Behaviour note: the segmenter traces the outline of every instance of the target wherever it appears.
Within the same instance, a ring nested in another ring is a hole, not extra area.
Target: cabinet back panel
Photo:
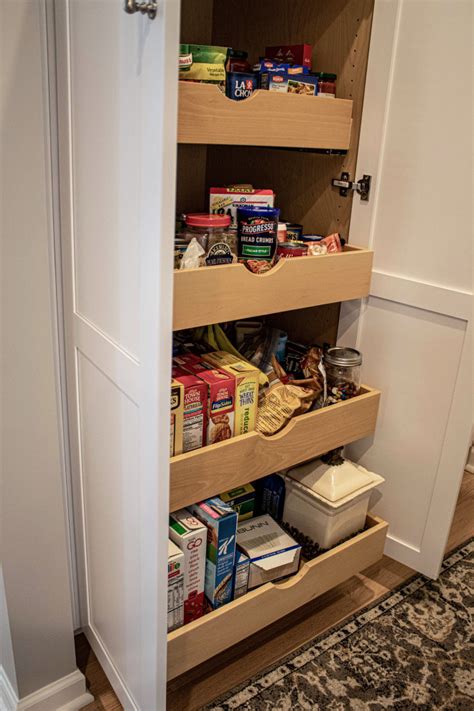
[[[247,50],[251,62],[263,55],[266,45],[301,43],[313,44],[313,69],[337,73],[337,97],[353,100],[353,122],[350,148],[347,155],[324,155],[298,151],[236,146],[178,146],[177,211],[208,211],[208,187],[241,182],[274,189],[283,219],[302,223],[306,232],[328,233],[337,231],[347,238],[349,233],[352,196],[341,198],[337,190],[331,187],[331,179],[346,170],[353,180],[357,155],[374,0],[334,0],[330,2],[303,0],[220,0],[212,5],[211,0],[203,0],[198,4],[193,0],[182,0],[182,42],[205,42]],[[318,340],[336,341],[339,304],[303,310],[291,314],[292,323],[298,318],[298,328],[309,342],[318,334]]]

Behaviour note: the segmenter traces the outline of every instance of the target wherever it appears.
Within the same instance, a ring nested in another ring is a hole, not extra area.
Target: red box
[[[283,63],[302,65],[311,69],[312,59],[312,46],[307,44],[302,44],[300,45],[287,45],[267,47],[265,51],[265,57],[268,59],[277,61]]]
[[[173,371],[178,370],[179,374],[172,376],[184,386],[183,452],[191,451],[203,447],[206,443],[207,421],[208,397],[208,389],[207,385],[201,378],[194,375],[185,374],[174,367]]]

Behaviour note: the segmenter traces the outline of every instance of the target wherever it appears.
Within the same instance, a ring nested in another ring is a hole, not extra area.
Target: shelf
[[[380,396],[380,391],[363,386],[361,394],[355,398],[294,418],[282,431],[271,437],[266,437],[256,432],[243,435],[171,458],[170,473],[170,510],[173,511],[277,471],[321,455],[327,451],[370,435],[375,428]]]
[[[388,524],[376,516],[369,515],[366,522],[369,527],[365,531],[317,558],[303,564],[297,574],[281,582],[265,584],[234,601],[183,627],[168,634],[168,679],[172,679],[273,623],[375,563],[382,557]]]
[[[274,268],[262,275],[253,274],[242,263],[185,270],[176,270],[174,274],[174,304],[173,329],[177,330],[256,316],[360,298],[367,296],[369,292],[373,255],[370,250],[347,246],[338,254],[281,259]]]
[[[345,150],[349,149],[352,118],[352,100],[303,96],[258,90],[247,99],[240,101],[228,99],[216,85],[179,81],[178,143],[262,146],[313,149],[324,149]]]

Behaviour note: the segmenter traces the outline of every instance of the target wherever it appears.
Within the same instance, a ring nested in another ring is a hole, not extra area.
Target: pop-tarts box
[[[237,513],[219,498],[215,497],[188,507],[190,512],[207,527],[207,540],[205,582],[204,589],[206,598],[211,609],[215,609],[231,601],[233,592],[233,580],[236,545]]]

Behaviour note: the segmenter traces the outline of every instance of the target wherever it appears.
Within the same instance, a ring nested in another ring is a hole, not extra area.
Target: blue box
[[[215,609],[231,601],[233,597],[233,581],[236,546],[237,513],[228,505],[219,498],[215,497],[188,507],[189,511],[205,525],[208,530],[207,541],[205,579],[204,590],[210,608]]]
[[[227,97],[236,100],[242,100],[248,98],[257,88],[257,75],[252,73],[236,72],[228,72],[226,79],[226,93]]]

